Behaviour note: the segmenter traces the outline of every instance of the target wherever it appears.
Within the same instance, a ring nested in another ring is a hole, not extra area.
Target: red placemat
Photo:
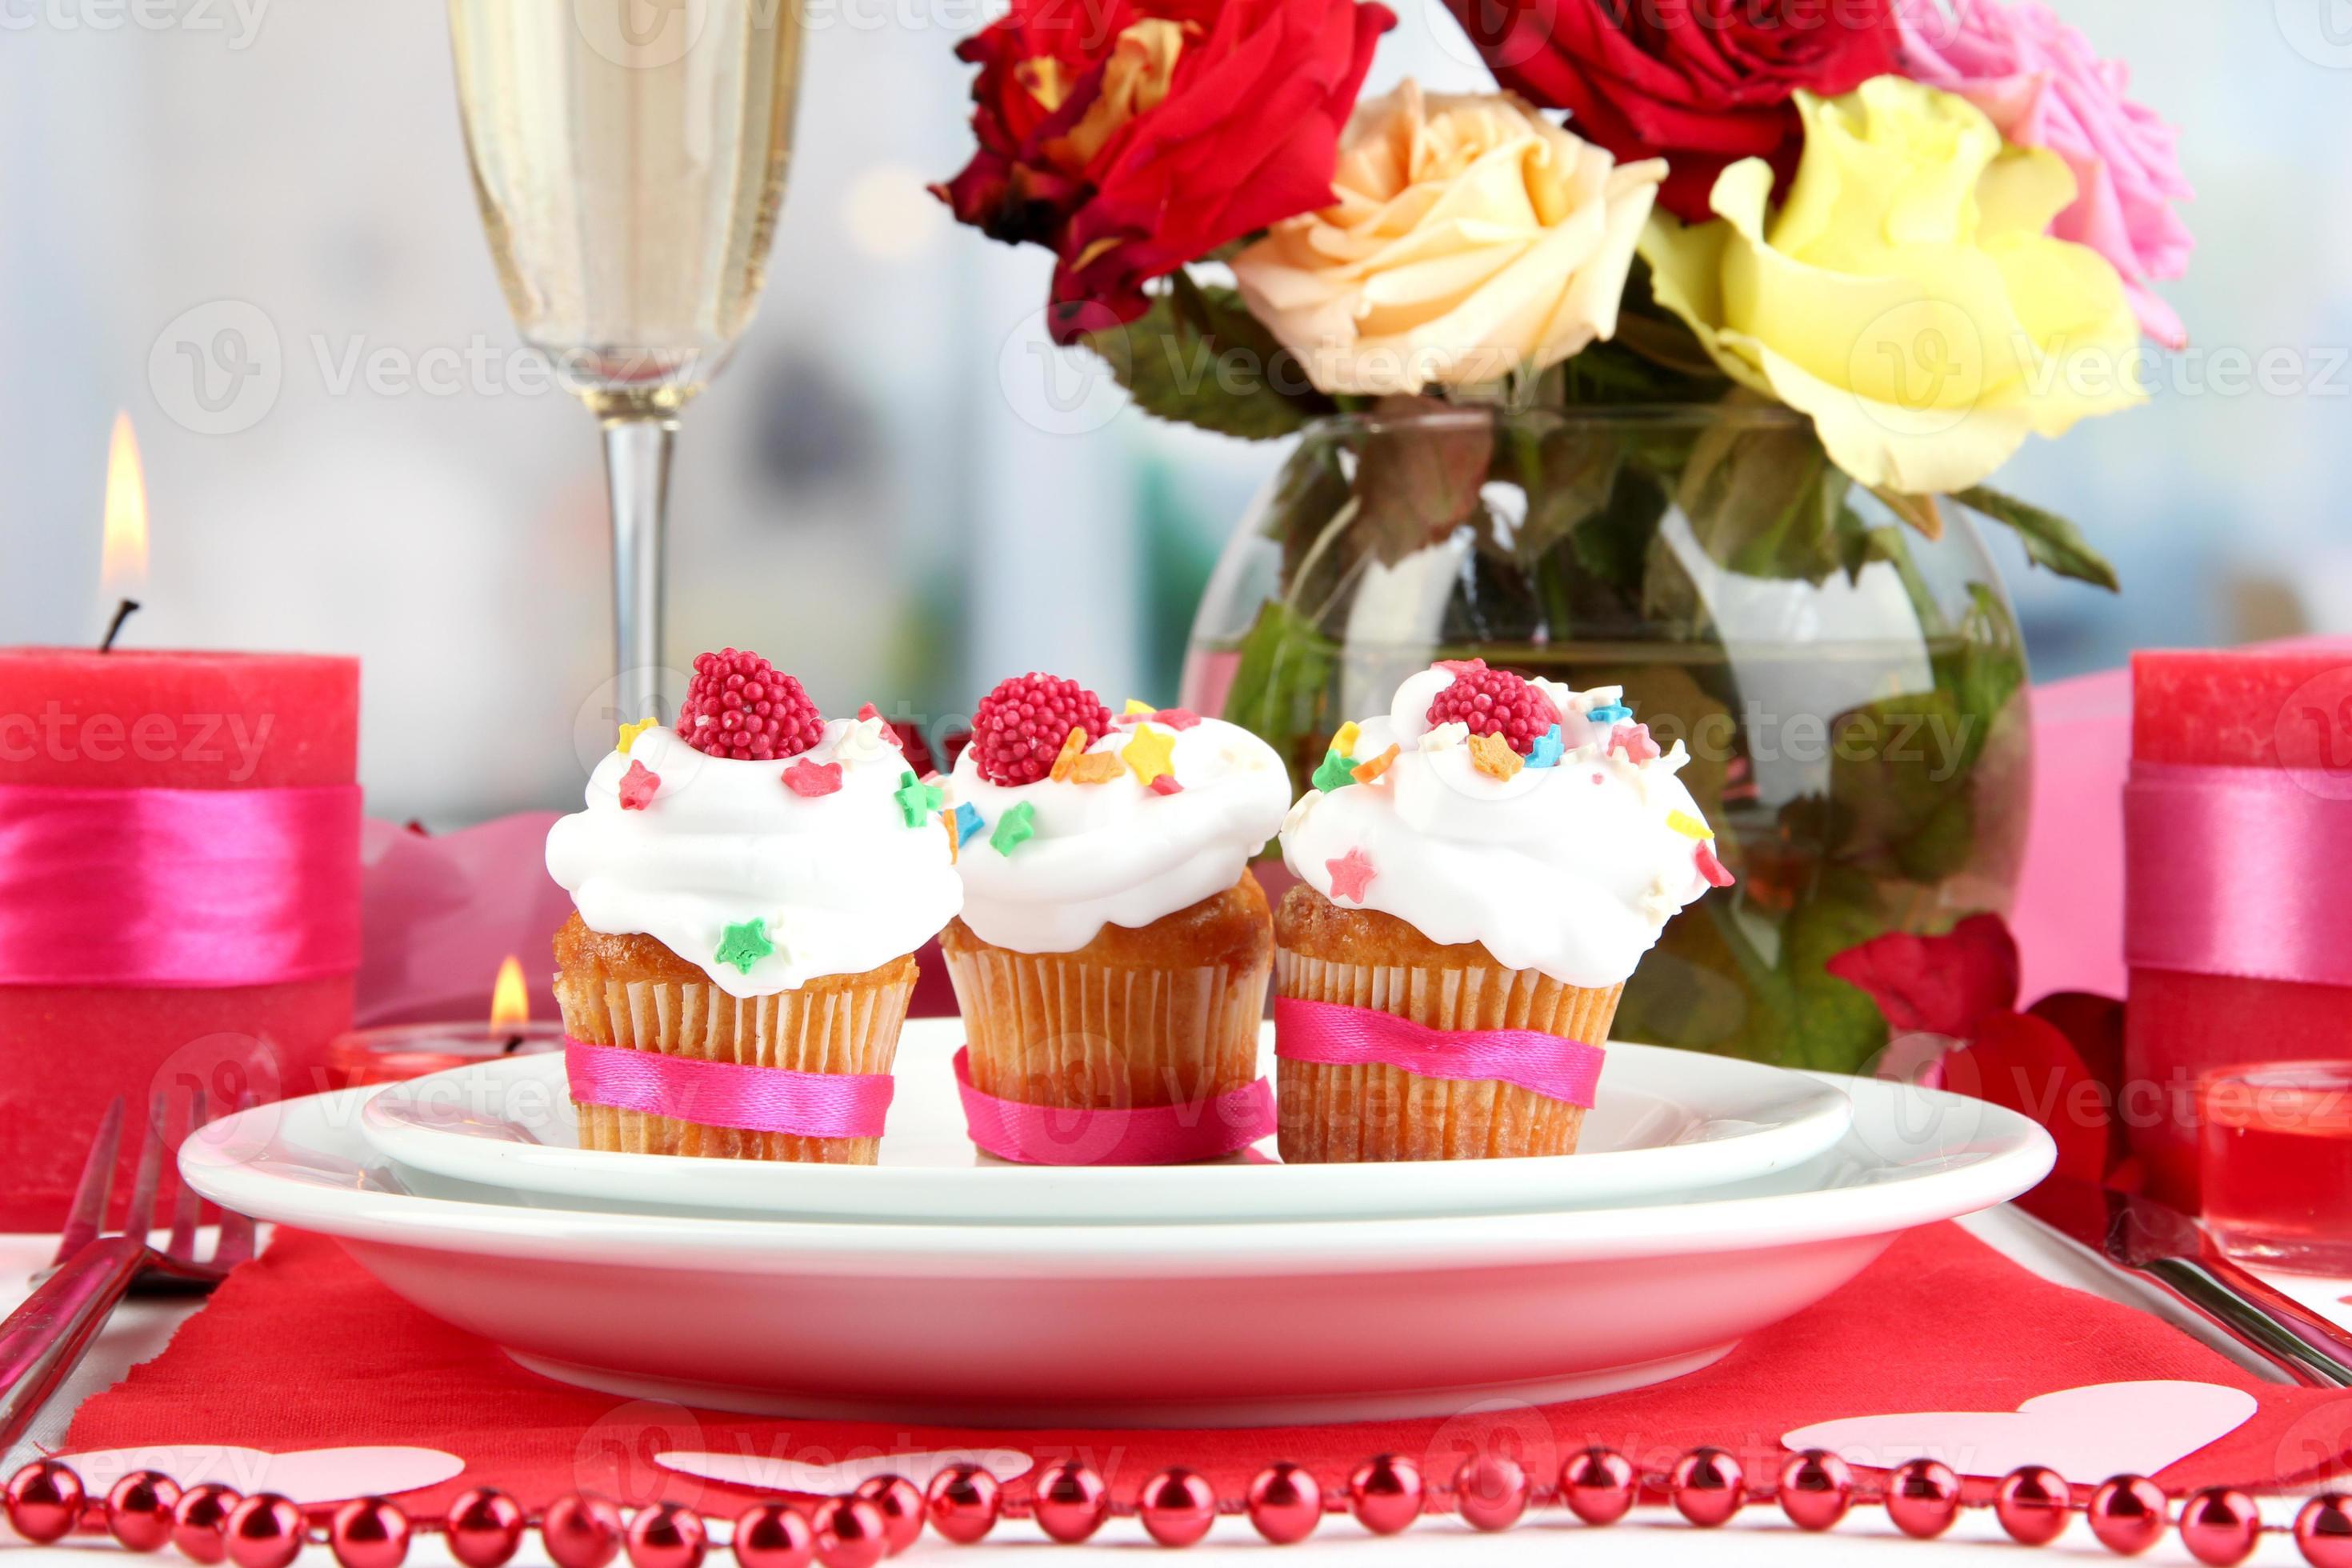
[[[488,1342],[440,1323],[381,1287],[327,1238],[291,1231],[236,1273],[158,1356],[83,1406],[68,1435],[72,1449],[222,1443],[279,1452],[348,1445],[404,1444],[446,1449],[467,1461],[463,1477],[409,1500],[434,1507],[466,1484],[496,1484],[533,1506],[579,1488],[636,1502],[665,1495],[719,1511],[739,1508],[747,1492],[671,1475],[650,1463],[655,1453],[686,1449],[832,1465],[890,1455],[1000,1447],[1091,1463],[1125,1496],[1162,1466],[1183,1463],[1233,1497],[1262,1465],[1283,1458],[1307,1465],[1334,1486],[1361,1459],[1386,1451],[1423,1458],[1431,1475],[1450,1475],[1465,1453],[1499,1446],[1541,1477],[1569,1453],[1601,1443],[1654,1470],[1701,1443],[1733,1449],[1758,1475],[1779,1463],[1781,1433],[1821,1420],[1913,1411],[2009,1410],[2037,1395],[2095,1384],[2178,1378],[2246,1389],[2259,1403],[2251,1421],[2158,1474],[2173,1489],[2227,1483],[2259,1489],[2306,1484],[2342,1467],[2352,1446],[2352,1394],[2265,1384],[2154,1317],[2037,1278],[1952,1225],[1910,1234],[1862,1277],[1815,1308],[1748,1340],[1714,1367],[1654,1388],[1544,1407],[1487,1401],[1448,1419],[1213,1431],[1003,1430],[748,1417],[615,1398],[561,1385],[518,1368]]]

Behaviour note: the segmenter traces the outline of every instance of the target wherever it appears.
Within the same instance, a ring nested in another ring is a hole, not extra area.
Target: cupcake
[[[545,851],[549,873],[572,895],[576,911],[555,938],[557,1000],[572,1043],[799,1075],[864,1075],[813,1100],[836,1103],[889,1072],[918,971],[913,952],[954,915],[962,900],[941,788],[917,779],[889,727],[868,708],[857,719],[825,721],[798,682],[755,655],[732,650],[700,655],[675,729],[630,724],[587,784],[586,808],[554,824]],[[824,1084],[691,1070],[635,1077],[668,1086],[659,1102],[677,1111],[708,1108],[710,1121],[581,1100],[579,1070],[572,1076],[583,1149],[849,1164],[874,1163],[876,1136],[809,1134],[740,1124],[776,1119],[727,1114],[696,1084],[755,1084],[760,1097],[824,1089]],[[631,1060],[591,1052],[582,1058],[627,1068]]]
[[[983,1095],[1034,1105],[1085,1110],[1196,1105],[1257,1082],[1258,1032],[1272,960],[1271,913],[1248,863],[1277,830],[1289,798],[1285,770],[1274,751],[1250,732],[1220,721],[1132,702],[1115,719],[1098,699],[1072,681],[1034,673],[1003,681],[982,702],[948,786],[961,838],[962,912],[944,931],[941,944],[968,1034],[971,1084]]]
[[[1540,1037],[1603,1047],[1623,984],[1668,920],[1711,886],[1728,885],[1703,816],[1676,774],[1688,759],[1679,742],[1664,754],[1611,687],[1580,693],[1472,661],[1444,662],[1404,681],[1389,713],[1346,725],[1280,832],[1285,862],[1299,879],[1276,914],[1277,1039],[1286,1039],[1290,1021],[1347,1016],[1290,1002],[1372,1010],[1446,1032],[1521,1031],[1514,1050]],[[1590,1091],[1569,1098],[1497,1078],[1431,1076],[1378,1060],[1299,1059],[1278,1043],[1279,1150],[1286,1163],[1483,1158],[1572,1152]],[[1548,1085],[1599,1064],[1594,1052],[1535,1050]]]

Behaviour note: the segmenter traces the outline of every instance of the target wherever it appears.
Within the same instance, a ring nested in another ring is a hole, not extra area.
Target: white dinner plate
[[[1820,1154],[1846,1131],[1851,1105],[1838,1088],[1791,1071],[1657,1047],[1611,1046],[1599,1097],[1574,1155],[1510,1160],[1288,1167],[1244,1158],[1181,1166],[1076,1168],[1015,1165],[979,1153],[967,1137],[950,1061],[962,1037],[956,1019],[910,1021],[898,1047],[896,1094],[876,1167],[816,1165],[581,1151],[560,1054],[522,1057],[454,1068],[385,1089],[362,1113],[362,1133],[379,1152],[414,1173],[509,1191],[524,1201],[894,1223],[1177,1223],[1510,1212],[1627,1202],[1765,1175]],[[1268,1025],[1265,1069],[1274,1069]]]
[[[1220,1225],[866,1225],[523,1206],[481,1187],[473,1198],[424,1196],[360,1134],[364,1088],[257,1108],[207,1127],[182,1145],[181,1170],[205,1197],[257,1217],[331,1234],[389,1287],[428,1312],[496,1342],[526,1368],[615,1394],[778,1414],[1007,1426],[1265,1424],[1439,1414],[1481,1399],[1559,1400],[1642,1385],[1708,1364],[1745,1336],[1810,1305],[1853,1277],[1904,1230],[1995,1205],[2041,1180],[2055,1158],[2048,1134],[2025,1118],[1984,1102],[1872,1079],[1826,1079],[1853,1098],[1853,1126],[1815,1161],[1685,1201],[1544,1213]]]

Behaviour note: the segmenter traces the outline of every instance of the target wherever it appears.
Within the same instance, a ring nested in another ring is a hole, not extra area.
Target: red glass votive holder
[[[2208,1233],[2223,1251],[2242,1261],[2291,1271],[2352,1276],[2352,1060],[2305,1060],[2246,1064],[2210,1069],[2198,1079],[2202,1213]]]
[[[392,1025],[349,1031],[334,1038],[328,1047],[326,1068],[331,1089],[406,1080],[437,1071],[511,1056],[551,1051],[562,1047],[564,1034],[559,1021],[528,1022],[486,1029],[480,1021]]]

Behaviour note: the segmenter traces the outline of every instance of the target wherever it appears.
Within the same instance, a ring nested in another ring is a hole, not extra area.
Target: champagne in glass
[[[667,468],[677,413],[720,368],[755,310],[782,194],[803,49],[799,0],[448,0],[457,80],[478,203],[509,307],[525,340],[548,355],[603,425],[614,532],[618,717],[652,717],[662,656],[662,569]]]

